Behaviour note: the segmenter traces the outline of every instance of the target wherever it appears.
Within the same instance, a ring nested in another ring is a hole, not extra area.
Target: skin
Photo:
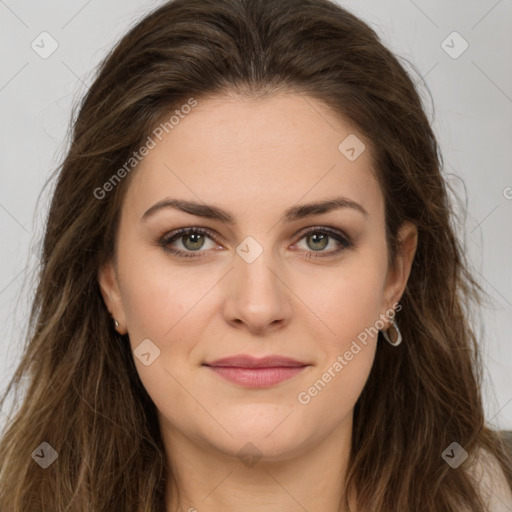
[[[374,360],[377,336],[369,336],[366,344],[306,405],[299,402],[297,394],[308,390],[352,346],[352,342],[398,303],[406,285],[417,244],[417,230],[413,224],[404,224],[400,233],[403,244],[394,268],[387,259],[383,196],[371,168],[371,144],[353,126],[335,117],[323,104],[312,98],[283,93],[263,100],[221,96],[202,101],[143,159],[125,195],[117,239],[117,257],[99,270],[99,281],[107,308],[119,323],[118,332],[128,333],[132,349],[148,338],[161,352],[148,367],[135,357],[138,374],[157,408],[166,455],[173,470],[167,493],[167,511],[234,512],[238,510],[288,512],[306,511],[343,512],[343,490],[352,433],[353,408],[364,387]],[[275,353],[310,364],[295,377],[265,389],[249,389],[225,380],[202,363],[236,354],[249,354],[258,357]],[[165,207],[143,222],[140,217],[153,205],[168,197],[213,204],[232,213],[236,223],[231,225]],[[343,195],[362,205],[369,212],[367,218],[355,209],[343,208],[286,223],[280,220],[286,208]],[[174,249],[199,254],[197,258],[180,258],[164,251],[157,241],[164,235],[183,227],[205,227],[213,233],[198,239],[182,236],[170,244]],[[333,254],[341,245],[331,236],[326,244],[302,233],[308,227],[328,227],[347,235],[355,245]],[[354,162],[347,159],[337,147],[349,134],[356,134],[367,148]],[[235,251],[247,236],[253,237],[264,251],[250,264]],[[260,457],[252,467],[236,454],[249,445]]]

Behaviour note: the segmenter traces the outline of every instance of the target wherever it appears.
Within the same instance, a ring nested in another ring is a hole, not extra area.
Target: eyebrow
[[[141,218],[141,221],[146,221],[160,211],[166,209],[176,209],[192,215],[220,221],[226,224],[235,224],[234,216],[230,213],[218,207],[193,201],[179,199],[167,198],[158,202],[147,210]],[[287,222],[291,222],[312,216],[327,213],[339,209],[348,208],[360,212],[366,219],[369,215],[367,210],[360,204],[346,197],[336,197],[336,198],[294,206],[287,209],[281,217],[281,221]]]

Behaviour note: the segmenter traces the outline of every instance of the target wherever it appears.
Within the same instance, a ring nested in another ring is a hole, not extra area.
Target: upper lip
[[[308,364],[290,358],[277,355],[272,355],[261,358],[257,358],[247,355],[237,355],[220,359],[210,362],[205,362],[204,365],[211,366],[237,367],[250,368],[286,367],[297,367],[308,366]]]

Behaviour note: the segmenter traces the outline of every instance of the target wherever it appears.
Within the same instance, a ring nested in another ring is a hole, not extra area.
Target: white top
[[[488,512],[512,512],[512,491],[506,479],[506,477],[495,456],[490,456],[489,452],[480,449],[480,454],[475,463],[474,467],[470,468],[470,473],[474,473],[476,481],[480,484],[481,493],[488,507]]]

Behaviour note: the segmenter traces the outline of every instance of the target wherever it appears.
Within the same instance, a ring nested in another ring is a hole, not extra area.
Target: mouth
[[[258,388],[270,387],[293,377],[304,371],[310,364],[298,361],[290,358],[279,356],[270,356],[262,358],[255,358],[251,356],[242,355],[221,359],[202,365],[208,368],[216,374],[226,380],[245,387]]]

